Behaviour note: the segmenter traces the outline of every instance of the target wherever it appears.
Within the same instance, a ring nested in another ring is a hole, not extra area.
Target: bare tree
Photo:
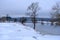
[[[25,23],[27,19],[25,17],[21,17],[20,20],[20,21],[24,26],[24,22]]]
[[[56,3],[56,4],[52,9],[53,13],[50,14],[52,15],[51,18],[54,19],[56,19],[58,23],[59,21],[60,23],[59,19],[60,21],[60,3]],[[55,20],[51,20],[53,21]]]
[[[36,25],[37,19],[36,20],[37,13],[39,10],[38,2],[35,3],[33,3],[29,6],[28,7],[27,9],[28,13],[27,13],[30,17],[32,22],[34,25],[34,30]]]

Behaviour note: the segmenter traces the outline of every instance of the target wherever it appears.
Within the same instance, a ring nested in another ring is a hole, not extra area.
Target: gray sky
[[[57,4],[55,3],[60,1],[58,0],[0,0],[0,16],[5,16],[6,14],[10,14],[9,15],[14,17],[25,16],[25,14],[27,10],[26,10],[29,5],[34,2],[39,2],[39,5],[41,9],[38,14],[39,14],[39,17],[49,17],[51,15],[49,13],[51,9],[53,6],[53,5]]]

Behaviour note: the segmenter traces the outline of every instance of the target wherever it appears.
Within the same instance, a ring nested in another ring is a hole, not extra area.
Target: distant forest
[[[8,16],[4,17],[0,17],[0,22],[11,21],[15,21],[13,22],[17,21],[15,22],[20,22],[20,21],[22,17],[13,18]],[[51,21],[52,19],[50,18],[36,18],[38,22],[39,21]],[[24,17],[26,20],[26,22],[31,22],[31,18],[29,17]],[[57,19],[53,19],[54,21],[57,21]]]

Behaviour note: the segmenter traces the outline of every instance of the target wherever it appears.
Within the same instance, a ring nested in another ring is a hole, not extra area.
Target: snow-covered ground
[[[0,40],[60,40],[60,36],[56,35],[42,35],[38,33],[40,32],[37,32],[31,28],[27,26],[24,26],[20,23],[0,23]]]

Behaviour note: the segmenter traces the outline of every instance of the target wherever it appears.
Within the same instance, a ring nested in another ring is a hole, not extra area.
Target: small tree
[[[27,19],[25,17],[21,17],[20,20],[20,21],[23,25],[25,23]]]
[[[6,17],[2,17],[1,20],[3,22],[7,21],[6,20]]]
[[[18,19],[14,18],[14,22],[17,22],[17,20]]]
[[[10,22],[11,18],[7,13],[6,17],[6,21]]]
[[[37,19],[36,20],[37,13],[39,9],[38,3],[36,2],[37,3],[33,3],[28,7],[27,11],[28,9],[28,15],[30,16],[31,20],[34,25],[34,30],[36,25]]]

